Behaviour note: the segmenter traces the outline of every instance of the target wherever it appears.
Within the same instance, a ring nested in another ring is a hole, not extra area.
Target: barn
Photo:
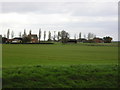
[[[66,42],[69,43],[77,43],[77,40],[75,39],[70,39]]]

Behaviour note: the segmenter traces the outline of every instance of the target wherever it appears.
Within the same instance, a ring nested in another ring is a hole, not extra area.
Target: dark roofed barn
[[[19,37],[15,37],[14,39],[13,37],[12,43],[22,43],[22,41],[23,39]]]
[[[102,38],[95,38],[92,40],[96,43],[103,43],[104,42]]]
[[[75,39],[70,39],[66,42],[69,43],[77,43],[77,40]]]

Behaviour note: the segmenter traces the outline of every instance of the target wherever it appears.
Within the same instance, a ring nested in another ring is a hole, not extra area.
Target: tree
[[[68,39],[69,39],[69,35],[66,31],[62,30],[61,33],[61,39],[62,43],[67,43]]]
[[[9,40],[10,30],[11,29],[8,29],[7,33],[7,37]]]
[[[7,38],[6,37],[2,37],[2,43],[7,43]]]
[[[75,33],[74,35],[74,39],[78,38],[77,37]]]
[[[49,30],[48,37],[48,41],[51,41],[51,32]]]
[[[44,40],[45,42],[46,35],[46,31],[44,31]]]
[[[66,33],[66,39],[67,41],[70,37],[70,35],[67,31]]]
[[[59,31],[57,37],[57,38],[59,42],[61,35]]]
[[[11,35],[12,40],[14,36],[14,32],[12,30]]]
[[[90,33],[88,33],[88,40],[90,40]]]
[[[84,39],[86,39],[86,35],[84,33]]]
[[[107,37],[103,37],[104,43],[111,43],[112,37],[106,36]]]
[[[23,37],[26,37],[27,36],[26,31],[26,29],[24,29],[24,32]]]
[[[25,43],[27,43],[31,41],[31,37],[30,36],[27,36],[23,37],[23,38],[22,42]]]
[[[39,42],[40,44],[41,34],[41,27],[39,30]]]
[[[6,38],[6,34],[4,34],[5,39]]]
[[[24,29],[24,35],[28,35],[26,33],[26,29]]]
[[[56,36],[56,31],[54,31],[54,35],[53,40],[56,41],[56,38],[55,40]]]
[[[81,39],[81,31],[79,34],[79,39]]]
[[[27,43],[31,41],[31,38],[29,34],[27,37],[26,30],[25,28],[24,31],[22,42],[25,43]],[[31,29],[29,33],[30,35],[31,31]]]
[[[66,33],[63,29],[63,31],[61,31],[61,40],[63,41],[66,35]]]
[[[21,39],[22,35],[21,32],[19,32],[19,36]]]
[[[95,35],[92,33],[88,33],[88,40],[95,38]]]
[[[29,34],[30,36],[32,31],[30,29]]]

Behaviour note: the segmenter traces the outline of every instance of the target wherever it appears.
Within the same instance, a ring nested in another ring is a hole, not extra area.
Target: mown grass
[[[56,45],[56,44],[54,45],[3,45],[3,67],[17,66],[30,65],[42,64],[43,65],[59,65],[80,64],[114,64],[112,63],[116,64],[118,60],[118,47],[108,46],[88,46],[76,44],[60,45]]]
[[[3,45],[3,54],[2,52],[3,60],[3,67],[2,77],[3,79],[3,88],[117,88],[118,86],[118,49],[117,45],[107,44],[102,45],[94,44],[82,44],[78,43],[80,44],[67,44],[43,45]]]

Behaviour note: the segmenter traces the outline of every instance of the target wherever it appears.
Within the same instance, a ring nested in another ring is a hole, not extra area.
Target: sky
[[[72,0],[58,1],[52,0],[48,2],[49,1],[45,0],[43,3],[43,0],[39,0],[42,2],[37,2],[29,0],[30,1],[24,0],[25,1],[22,0],[18,2],[16,1],[18,0],[13,0],[10,2],[9,2],[5,0],[5,1],[0,2],[0,34],[4,35],[3,36],[7,34],[7,30],[10,29],[10,31],[14,31],[15,37],[18,37],[20,31],[23,35],[24,29],[26,29],[27,35],[31,29],[33,34],[38,34],[39,29],[41,28],[43,34],[44,30],[45,32],[46,30],[48,35],[48,31],[51,31],[53,36],[54,31],[56,31],[56,35],[58,31],[60,31],[64,30],[70,33],[71,38],[74,38],[75,33],[78,37],[80,31],[83,37],[89,33],[93,33],[98,37],[103,38],[101,37],[109,36],[113,37],[114,42],[115,41],[118,40],[118,4],[117,0]],[[43,40],[43,36],[42,34],[42,38]]]

